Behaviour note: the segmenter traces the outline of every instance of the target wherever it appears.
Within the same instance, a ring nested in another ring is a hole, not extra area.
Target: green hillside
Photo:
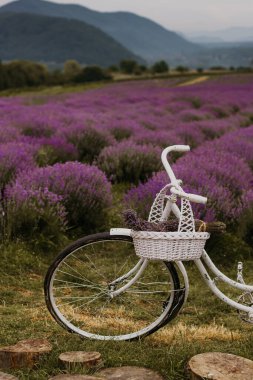
[[[3,6],[0,11],[23,12],[45,15],[64,18],[81,20],[101,29],[131,51],[148,61],[151,62],[161,59],[179,59],[183,62],[186,53],[198,51],[200,48],[196,45],[189,42],[176,33],[168,30],[156,23],[148,19],[129,12],[98,12],[76,4],[59,4],[41,0],[18,0]]]
[[[4,12],[0,14],[0,59],[4,60],[23,59],[41,61],[49,63],[56,63],[60,64],[69,59],[75,59],[83,64],[96,64],[104,66],[117,63],[122,59],[137,59],[135,55],[125,48],[112,38],[97,28],[80,21],[37,15],[21,13]]]

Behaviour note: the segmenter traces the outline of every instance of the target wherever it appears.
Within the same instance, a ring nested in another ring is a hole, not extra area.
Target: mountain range
[[[224,43],[253,42],[253,27],[231,27],[226,29],[214,31],[206,31],[191,33],[187,35],[187,39],[188,38],[196,43]]]
[[[180,33],[173,32],[148,19],[129,12],[98,12],[77,4],[65,4],[55,3],[43,0],[17,0],[0,7],[0,60],[24,59],[37,60],[47,63],[56,63],[61,64],[68,59],[76,59],[82,64],[98,64],[102,66],[107,66],[118,63],[121,59],[134,59],[141,63],[151,64],[162,59],[168,61],[171,66],[182,65],[194,67],[208,67],[216,65],[232,66],[252,66],[253,52],[253,39],[250,39],[251,31],[241,31],[241,35],[248,35],[250,41],[243,44],[239,42],[231,43],[224,42],[224,38],[235,36],[235,31],[229,30],[219,34],[211,35],[205,34],[186,37]]]
[[[6,4],[0,8],[0,13],[9,12],[21,14],[27,13],[36,15],[53,17],[76,20],[86,23],[98,28],[134,54],[141,57],[148,62],[153,62],[160,59],[170,59],[174,57],[184,57],[185,54],[199,49],[198,46],[188,41],[176,33],[168,30],[156,23],[148,19],[129,12],[112,12],[106,13],[94,11],[85,7],[74,4],[59,4],[41,0],[19,0]]]
[[[131,59],[142,60],[129,51],[119,43],[112,38],[93,26],[79,21],[69,19],[65,20],[60,18],[36,15],[26,13],[0,12],[0,57],[5,60],[24,59],[60,64],[69,59],[74,59],[81,63],[88,64],[97,64],[103,66],[107,66],[122,59]]]

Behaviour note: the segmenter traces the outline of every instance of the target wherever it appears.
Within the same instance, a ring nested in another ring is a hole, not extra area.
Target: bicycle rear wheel
[[[139,279],[128,289],[114,298],[111,297],[111,292],[125,285],[136,274],[132,274],[127,278],[123,278],[140,260],[135,253],[132,238],[127,236],[111,236],[108,232],[85,237],[70,245],[57,257],[50,267],[46,275],[44,287],[47,306],[50,312],[59,324],[68,330],[86,338],[104,340],[131,340],[145,336],[157,330],[175,316],[176,300],[180,287],[179,278],[173,264],[160,261],[150,261]]]

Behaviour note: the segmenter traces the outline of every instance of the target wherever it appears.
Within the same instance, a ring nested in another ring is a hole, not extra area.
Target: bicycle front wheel
[[[180,287],[178,275],[173,264],[160,261],[150,261],[140,277],[132,286],[113,298],[111,293],[125,285],[137,274],[131,272],[140,259],[135,254],[132,238],[127,236],[112,236],[108,233],[101,233],[83,238],[72,244],[61,253],[50,267],[45,278],[45,292],[47,307],[56,321],[69,331],[74,332],[86,338],[104,340],[131,340],[150,334],[168,322],[168,317],[173,307],[177,291]]]

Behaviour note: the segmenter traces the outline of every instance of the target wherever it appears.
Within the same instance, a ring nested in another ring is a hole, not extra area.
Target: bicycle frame
[[[228,277],[217,268],[204,249],[200,259],[194,260],[194,262],[198,269],[204,281],[213,293],[224,302],[234,308],[241,311],[247,312],[251,321],[253,322],[253,307],[246,306],[235,301],[225,295],[215,284],[215,279],[211,278],[206,269],[206,267],[220,280],[232,287],[249,293],[253,292],[253,286],[248,285],[235,281]],[[177,180],[167,160],[167,154],[172,151],[183,152],[191,150],[189,146],[177,145],[165,149],[162,153],[162,161],[165,168],[171,181],[170,188],[171,193],[175,195],[173,201],[171,197],[167,197],[167,202],[162,213],[161,220],[166,220],[172,212],[179,220],[181,212],[176,203],[175,200],[177,196],[188,199],[193,202],[202,203],[206,203],[207,199],[201,196],[193,194],[186,194],[181,187],[181,181]],[[115,291],[111,291],[110,295],[112,298],[127,290],[134,283],[140,278],[147,265],[149,260],[142,258],[133,269],[120,278],[115,280],[111,285],[115,285],[123,279],[126,280],[135,273],[134,277],[126,284]],[[182,307],[187,299],[189,291],[189,281],[186,269],[183,263],[179,261],[174,262],[177,266],[183,277],[185,288],[185,298]],[[131,236],[131,230],[124,228],[114,228],[110,230],[110,235],[122,235]]]

